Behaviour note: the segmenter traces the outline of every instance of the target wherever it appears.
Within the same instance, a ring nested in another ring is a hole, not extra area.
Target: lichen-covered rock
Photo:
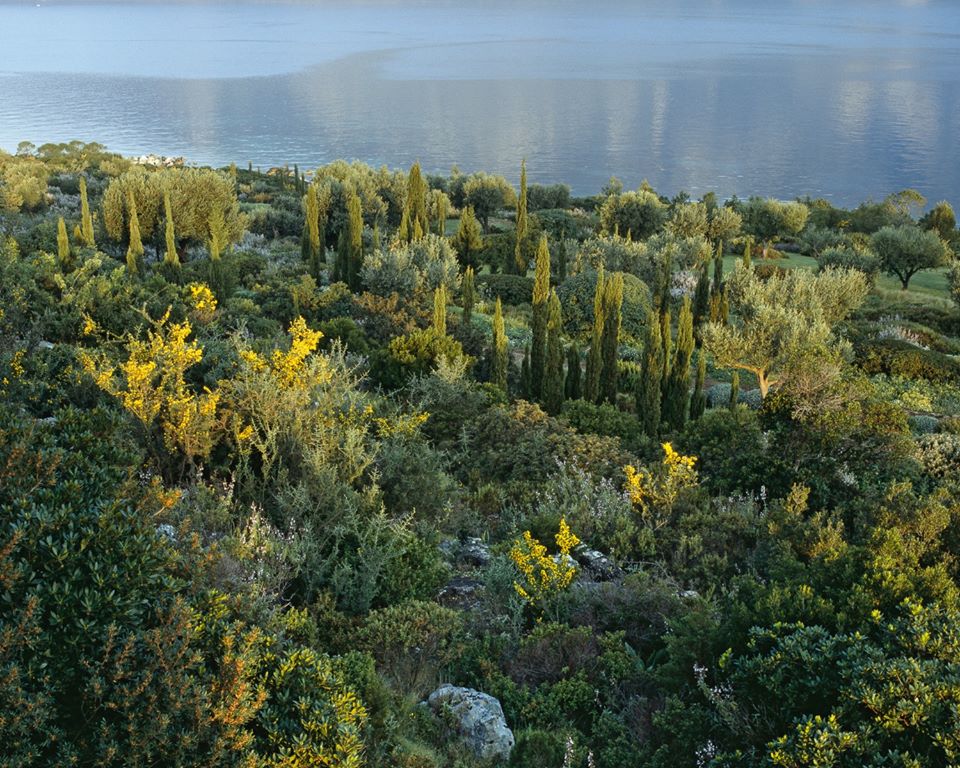
[[[480,567],[484,567],[489,564],[491,557],[489,546],[480,539],[473,537],[467,537],[460,548],[459,556],[461,560],[471,565]]]
[[[587,575],[598,581],[612,581],[623,574],[615,563],[610,560],[607,556],[600,552],[582,545],[573,549],[573,554],[577,562],[584,570]]]
[[[465,745],[475,756],[483,760],[508,760],[514,744],[514,735],[507,725],[500,702],[494,697],[476,690],[447,684],[439,687],[429,695],[427,703],[434,712],[446,712],[453,718],[457,732]]]
[[[456,577],[449,581],[439,592],[437,598],[439,603],[446,607],[464,610],[471,610],[477,607],[480,601],[480,594],[484,586],[481,581],[465,577]]]

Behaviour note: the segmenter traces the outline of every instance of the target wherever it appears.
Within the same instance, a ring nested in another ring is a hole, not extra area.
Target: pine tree
[[[693,319],[689,298],[685,298],[678,319],[677,337],[675,350],[665,388],[662,412],[662,420],[670,426],[678,430],[682,429],[688,418],[690,374],[690,366],[694,350]]]
[[[618,390],[619,368],[619,337],[622,319],[621,312],[623,293],[623,273],[617,273],[607,278],[604,290],[604,320],[602,344],[602,364],[600,384],[601,400],[615,404]]]
[[[661,392],[664,366],[663,361],[662,338],[660,319],[652,309],[648,314],[641,373],[636,394],[636,411],[644,432],[648,436],[655,439],[659,432],[661,409]]]
[[[518,197],[516,220],[516,234],[514,262],[518,275],[526,275],[528,266],[525,248],[529,225],[527,209],[527,194],[526,167],[524,158],[521,165],[520,193]],[[539,265],[539,252],[536,258]],[[533,382],[536,386],[536,378]]]
[[[538,399],[542,396],[544,374],[548,313],[548,303],[550,295],[550,255],[546,237],[543,236],[538,247],[532,299],[532,323],[531,374],[531,398]]]
[[[542,398],[545,410],[552,415],[559,414],[564,399],[563,358],[563,349],[561,340],[562,324],[562,312],[560,302],[555,290],[551,290],[548,306],[547,334],[544,375]]]
[[[346,281],[351,290],[356,292],[360,290],[360,272],[363,260],[363,221],[360,197],[352,190],[348,193],[347,202],[347,209],[348,215],[346,231],[347,239]]]
[[[168,269],[179,269],[181,265],[178,252],[176,246],[174,226],[170,196],[169,191],[165,191],[164,196],[165,232],[165,242],[166,248],[164,256],[164,263]]]
[[[81,221],[81,234],[80,243],[87,247],[95,247],[95,238],[92,217],[88,200],[87,186],[85,177],[81,176],[80,181]]]
[[[581,399],[582,395],[582,376],[580,354],[576,342],[572,342],[567,350],[567,366],[565,384],[565,398],[569,400]]]
[[[475,267],[479,264],[477,257],[483,246],[480,225],[477,220],[472,206],[466,206],[461,211],[457,232],[452,239],[452,244],[458,255],[460,262],[466,266]]]
[[[705,383],[706,377],[706,356],[702,348],[698,354],[698,362],[693,392],[691,396],[690,405],[690,419],[695,420],[699,419],[705,411],[706,407]]]
[[[463,321],[464,325],[470,325],[472,318],[472,313],[476,298],[474,271],[472,267],[467,267],[463,279],[461,289],[462,293]]]
[[[524,355],[521,366],[520,385],[520,395],[525,399],[531,399],[530,391],[531,387],[530,360],[530,348],[528,345],[524,351]]]
[[[447,300],[445,283],[440,283],[437,287],[434,292],[433,324],[432,325],[433,330],[437,336],[445,336],[447,331],[446,316],[446,306]]]
[[[135,199],[131,190],[129,191],[127,203],[129,218],[129,242],[126,257],[126,264],[128,272],[133,275],[139,274],[140,270],[140,260],[144,254]]]
[[[710,287],[709,264],[707,260],[702,265],[695,291],[693,317],[694,315],[694,327],[699,328],[702,323],[709,319],[710,309]]]
[[[60,264],[63,268],[68,268],[70,261],[70,244],[65,222],[62,216],[58,220],[58,233],[57,237],[58,253],[58,257]]]
[[[496,301],[493,319],[493,339],[491,373],[491,381],[507,395],[508,389],[507,379],[508,363],[508,342],[505,332],[501,301],[499,296]]]
[[[604,310],[603,293],[605,281],[602,264],[598,269],[594,300],[594,318],[591,341],[587,357],[585,379],[583,389],[584,399],[590,402],[597,402],[600,392],[600,380],[602,364],[602,355],[601,348],[604,325]]]
[[[401,240],[407,242],[420,239],[430,230],[427,206],[427,199],[428,187],[422,176],[419,162],[415,162],[410,169],[408,177],[405,204],[399,235]]]
[[[736,408],[739,400],[739,371],[734,370],[731,377],[731,388],[728,406],[731,409]]]

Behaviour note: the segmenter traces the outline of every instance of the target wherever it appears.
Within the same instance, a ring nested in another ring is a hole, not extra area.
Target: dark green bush
[[[594,270],[586,270],[564,282],[557,290],[562,306],[564,326],[568,333],[578,335],[588,333],[592,330],[593,320],[594,295],[596,290],[597,274]],[[644,282],[632,274],[623,273],[624,284],[622,308],[622,334],[638,338],[643,334],[647,317],[651,304],[650,290]]]
[[[938,352],[923,349],[906,342],[894,339],[877,340],[861,342],[855,346],[857,363],[866,373],[873,374],[882,373],[912,379],[925,379],[930,381],[960,383],[960,361]]]
[[[517,305],[528,304],[532,301],[533,281],[532,277],[508,274],[483,274],[476,277],[476,284],[480,294],[492,300],[499,298],[504,305]]]

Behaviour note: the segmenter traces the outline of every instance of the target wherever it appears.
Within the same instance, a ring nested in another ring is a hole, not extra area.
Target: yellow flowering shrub
[[[191,315],[195,321],[201,324],[207,324],[213,320],[217,307],[217,302],[213,293],[207,285],[203,283],[191,283],[186,286],[188,294],[188,302],[191,308]]]
[[[189,321],[169,324],[169,309],[142,341],[128,335],[126,342],[127,359],[114,368],[103,356],[95,357],[87,352],[81,355],[82,365],[100,388],[118,399],[124,408],[134,416],[148,432],[158,431],[163,446],[170,454],[179,454],[190,462],[207,457],[216,441],[220,425],[218,417],[219,393],[206,389],[201,393],[195,393],[185,382],[185,372],[203,359],[202,347],[194,340],[188,340],[192,330]]]
[[[676,452],[670,443],[663,443],[664,458],[661,464],[653,471],[643,467],[638,469],[629,464],[623,468],[626,478],[625,489],[634,505],[640,509],[646,518],[658,520],[657,528],[666,523],[666,517],[681,494],[686,490],[696,487],[698,483],[698,474],[695,468],[696,457],[682,455]]]
[[[514,583],[514,587],[522,599],[536,609],[542,610],[546,601],[565,590],[572,582],[577,572],[576,564],[569,552],[581,542],[562,517],[555,540],[559,552],[557,556],[549,555],[546,547],[533,537],[530,531],[525,531],[521,539],[516,540],[510,552],[510,557],[523,579]]]

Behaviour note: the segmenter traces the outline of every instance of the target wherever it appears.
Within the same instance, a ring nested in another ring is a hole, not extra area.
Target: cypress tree
[[[302,243],[302,256],[309,265],[310,273],[315,279],[319,277],[321,258],[320,260],[321,244],[319,222],[319,205],[315,187],[310,184],[304,196],[304,206],[305,216]]]
[[[727,287],[725,285],[720,295],[719,310],[719,320],[723,325],[727,325],[729,322],[729,299]]]
[[[525,250],[526,241],[528,233],[527,194],[526,167],[524,158],[521,165],[520,193],[518,197],[516,219],[515,263],[517,274],[526,275],[528,265]],[[539,266],[539,252],[537,258]],[[536,378],[533,382],[536,386]]]
[[[180,269],[180,264],[179,255],[176,246],[173,217],[169,191],[165,191],[164,196],[165,232],[165,242],[166,248],[164,258],[164,263],[168,269]]]
[[[690,402],[690,419],[695,420],[699,419],[705,411],[706,407],[705,383],[706,375],[706,356],[702,348],[698,354],[698,362],[693,391]]]
[[[734,370],[731,377],[731,388],[728,406],[731,409],[736,408],[739,398],[739,371]]]
[[[745,242],[744,247],[742,259],[745,266],[749,269],[752,265],[751,257],[752,245],[752,240],[748,237]]]
[[[426,197],[428,190],[427,185],[422,176],[419,162],[415,162],[411,167],[408,175],[407,188],[404,210],[404,215],[401,222],[400,239],[407,242],[420,239],[429,231],[429,222]]]
[[[397,232],[397,236],[400,241],[406,243],[410,242],[410,225],[409,212],[405,204],[405,206],[402,212],[401,219]]]
[[[95,247],[95,238],[91,213],[88,200],[87,186],[85,177],[81,176],[80,181],[81,221],[81,244],[87,247]]]
[[[712,288],[711,293],[716,294],[721,291],[723,284],[723,272],[724,268],[723,261],[723,245],[721,240],[717,247],[717,252],[714,261],[714,267]]]
[[[492,382],[506,394],[508,393],[507,373],[508,369],[508,342],[505,332],[501,301],[499,296],[496,301],[493,319],[493,341],[492,354],[491,377]]]
[[[127,269],[130,274],[139,274],[140,260],[144,252],[143,248],[135,199],[131,190],[129,191],[127,203],[129,218],[129,242],[126,257],[126,261]]]
[[[557,284],[560,285],[566,280],[567,274],[567,255],[565,239],[561,237],[557,245],[558,276],[557,280]]]
[[[476,298],[474,271],[472,267],[467,267],[464,276],[461,288],[462,292],[463,322],[466,325],[470,325],[472,318],[472,313]]]
[[[547,334],[543,388],[542,397],[545,410],[552,415],[559,414],[564,398],[563,359],[563,349],[561,340],[562,324],[562,312],[560,302],[555,290],[552,289],[548,305]]]
[[[302,196],[305,193],[301,185],[301,178],[298,166],[295,162],[294,167],[294,177],[295,191]],[[234,169],[235,171],[235,166],[232,166]]]
[[[224,213],[218,208],[214,208],[211,212],[208,224],[210,237],[208,247],[211,261],[215,262],[219,262],[223,249],[226,244]]]
[[[535,276],[532,297],[532,324],[531,373],[531,398],[538,399],[542,396],[544,375],[548,314],[548,303],[550,296],[550,255],[546,237],[542,235],[537,252]]]
[[[483,247],[480,226],[472,206],[466,206],[461,211],[458,228],[456,233],[452,240],[452,244],[456,251],[462,264],[473,267],[477,266],[477,255]]]
[[[524,351],[524,355],[521,366],[520,385],[520,389],[521,397],[530,400],[531,379],[530,370],[530,348],[528,345]]]
[[[433,326],[434,332],[439,336],[445,336],[447,331],[446,318],[446,289],[445,284],[440,283],[434,291]]]
[[[445,236],[446,222],[448,211],[448,206],[449,200],[447,196],[441,192],[437,197],[437,233],[440,237]]]
[[[619,337],[622,319],[621,312],[623,293],[623,273],[617,273],[607,278],[604,290],[604,320],[602,344],[602,364],[600,386],[600,394],[602,400],[615,404],[618,390],[619,368]]]
[[[661,408],[661,389],[663,373],[663,361],[662,338],[660,319],[652,309],[648,314],[641,373],[636,394],[636,411],[645,435],[655,439],[659,431]]]
[[[567,366],[565,384],[565,398],[569,400],[580,399],[582,396],[582,383],[580,353],[575,341],[567,348]]]
[[[604,325],[604,310],[603,293],[605,281],[602,264],[598,269],[594,300],[594,318],[591,341],[587,357],[585,379],[583,389],[584,399],[590,402],[597,402],[600,392],[600,380],[602,363],[601,348]]]
[[[693,319],[695,327],[699,328],[705,319],[709,319],[710,307],[710,287],[709,262],[707,259],[702,265],[695,292],[694,299]]]
[[[662,380],[664,383],[669,379],[670,369],[672,361],[672,352],[671,313],[669,309],[663,312],[660,317],[661,325],[661,347],[663,351],[663,369]]]
[[[677,340],[669,375],[665,386],[662,419],[674,429],[682,429],[687,420],[689,400],[690,366],[694,348],[693,319],[689,298],[685,298],[678,318]]]
[[[381,240],[379,225],[379,219],[374,222],[372,234],[372,246],[374,251],[380,251],[382,247]]]
[[[57,237],[58,253],[58,258],[61,266],[65,268],[69,265],[70,259],[70,245],[65,222],[62,216],[58,220],[58,233]]]
[[[338,240],[336,257],[333,278],[335,282],[339,282],[348,283],[349,244],[348,228],[344,226],[341,230]]]
[[[669,249],[663,252],[656,276],[654,303],[657,309],[662,312],[670,307],[670,291],[672,283],[672,258]]]
[[[348,193],[347,206],[348,213],[347,228],[347,239],[346,282],[352,291],[360,291],[360,271],[363,259],[363,243],[362,239],[363,223],[360,197],[352,190]]]

